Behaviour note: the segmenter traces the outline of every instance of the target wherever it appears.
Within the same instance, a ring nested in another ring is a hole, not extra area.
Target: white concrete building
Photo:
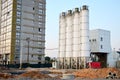
[[[1,61],[7,61],[5,62],[15,63],[13,62],[19,63],[21,58],[22,63],[29,63],[34,64],[41,63],[45,53],[44,51],[45,47],[45,25],[46,7],[46,0],[0,0],[0,36],[0,57]],[[22,55],[22,56],[19,55],[23,54]]]
[[[109,67],[117,67],[117,61],[119,61],[120,63],[120,59],[118,58],[120,58],[118,53],[116,53],[118,52],[114,50],[109,54],[108,55],[108,60],[107,58],[108,62],[107,60],[108,66]],[[120,66],[120,65],[119,64],[119,66]]]
[[[79,68],[81,67],[81,63],[84,68],[87,60],[90,56],[89,39],[89,11],[87,6],[85,4],[82,8],[82,9],[79,10],[79,8],[75,8],[75,10],[71,11],[73,10],[68,10],[68,12],[62,12],[61,16],[60,14],[59,23],[59,31],[60,29],[59,34],[59,64],[60,68]]]
[[[111,51],[111,43],[110,45],[111,41],[110,36],[110,31],[105,30],[101,29],[98,29],[94,30],[90,30],[90,42],[91,52],[101,52],[110,53]]]
[[[112,55],[111,44],[110,31],[105,30],[101,29],[97,29],[95,30],[90,30],[90,42],[91,54],[96,54],[94,55],[98,56],[99,60],[97,61],[101,62],[102,66],[102,67],[106,67],[108,63],[109,64],[113,64],[109,62],[111,61],[108,60],[112,59],[108,56],[111,55]]]

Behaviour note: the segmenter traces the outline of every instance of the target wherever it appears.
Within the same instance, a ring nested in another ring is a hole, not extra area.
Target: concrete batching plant
[[[60,14],[59,23],[59,31],[60,29],[59,34],[59,68],[67,69],[71,68],[78,69],[82,67],[86,67],[86,64],[90,56],[89,38],[89,13],[88,6],[84,5],[85,6],[81,6],[83,7],[79,9],[80,8],[75,8],[75,10],[68,10],[68,12],[63,12]]]

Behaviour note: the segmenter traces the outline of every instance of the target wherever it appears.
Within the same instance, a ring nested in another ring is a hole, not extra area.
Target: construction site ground
[[[109,80],[111,79],[116,80],[120,80],[120,69],[114,68],[106,68],[94,69],[90,68],[86,69],[60,69],[44,68],[33,68],[17,69],[13,68],[7,69],[2,69],[1,67],[0,72],[0,80],[63,80],[63,74],[70,74],[74,75],[75,79],[74,77],[74,80],[87,80],[85,79],[92,80],[96,80],[94,79],[98,80],[96,79],[102,80],[109,79]]]

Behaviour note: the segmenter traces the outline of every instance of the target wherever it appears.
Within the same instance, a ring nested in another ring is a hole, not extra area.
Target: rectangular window
[[[43,42],[38,42],[39,45],[43,44],[41,43]]]
[[[101,37],[101,41],[103,41],[103,37]]]
[[[20,30],[20,26],[17,25],[16,28],[16,30]]]
[[[103,45],[99,46],[102,48],[100,49],[103,49]]]
[[[21,10],[21,5],[17,4],[17,10]]]
[[[43,10],[39,10],[38,13],[39,14],[43,14]]]
[[[43,8],[43,4],[41,3],[39,3],[39,8]]]
[[[21,16],[21,12],[19,11],[17,11],[17,17],[20,17]]]
[[[37,31],[42,32],[42,29],[40,28],[37,29],[39,30]]]
[[[17,17],[16,23],[19,24],[20,24],[20,21],[22,21],[18,18]]]

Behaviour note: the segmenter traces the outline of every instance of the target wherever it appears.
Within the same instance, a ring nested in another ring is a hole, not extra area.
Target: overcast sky
[[[84,5],[88,5],[89,7],[89,26],[90,30],[97,29],[102,29],[109,30],[111,33],[111,42],[112,50],[114,47],[117,51],[120,47],[120,0],[46,0],[46,50],[45,54],[48,56],[53,57],[57,57],[58,51],[59,29],[59,16],[61,12],[65,12],[70,9],[73,9],[77,7],[79,8],[83,6]]]

